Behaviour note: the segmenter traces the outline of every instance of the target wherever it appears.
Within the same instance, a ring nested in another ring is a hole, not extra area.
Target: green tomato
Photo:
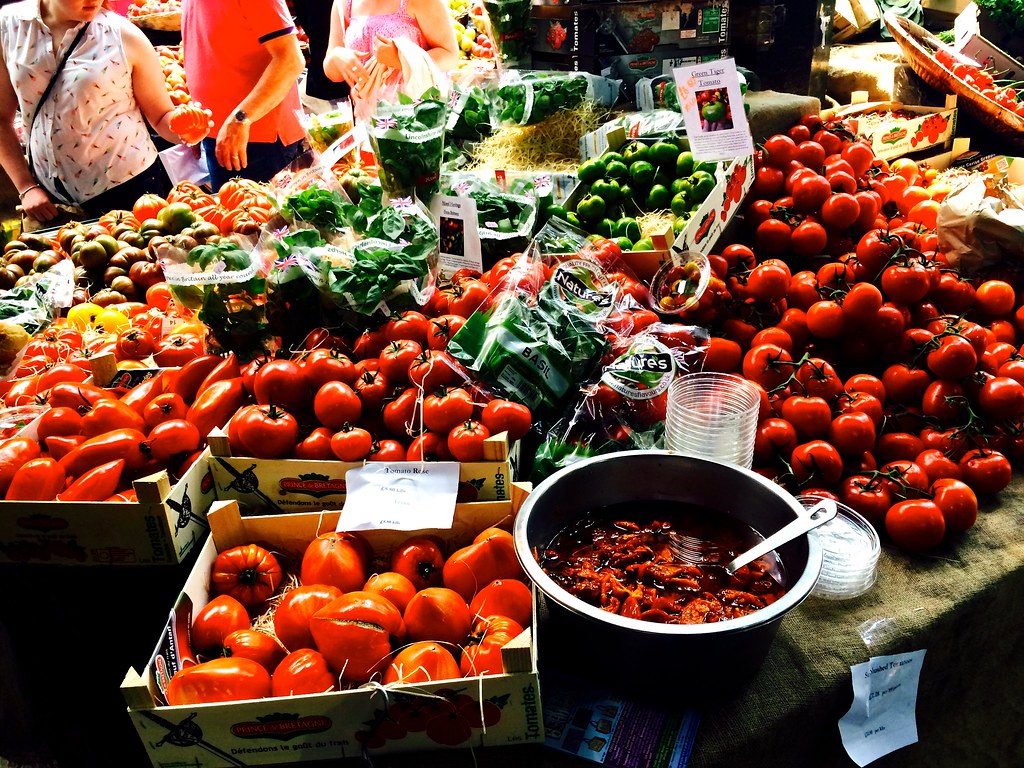
[[[690,197],[691,201],[702,203],[708,196],[715,187],[715,180],[713,176],[705,171],[698,170],[690,177],[690,181],[693,186],[693,191]]]
[[[645,160],[636,160],[629,167],[629,177],[635,187],[649,187],[654,180],[656,169],[651,163]]]
[[[649,147],[641,142],[637,141],[632,141],[622,149],[621,154],[624,162],[630,165],[636,161],[645,160],[649,160]]]
[[[608,204],[614,204],[618,202],[621,196],[620,186],[618,182],[613,180],[611,182],[600,179],[591,184],[591,194],[602,197]]]
[[[625,162],[622,154],[618,152],[614,151],[608,151],[601,156],[605,163],[609,164],[613,162]]]
[[[671,198],[670,207],[674,215],[678,217],[689,214],[690,206],[687,196],[683,193],[678,193]]]
[[[646,200],[646,205],[649,211],[661,210],[669,208],[672,197],[668,188],[661,184],[655,184],[648,193]]]
[[[606,202],[602,197],[591,194],[584,198],[577,207],[577,214],[581,220],[591,222],[597,222],[603,217],[607,208]]]
[[[633,245],[633,241],[627,237],[620,237],[622,236],[612,238],[612,241],[616,243],[622,251],[628,251],[632,249]]]
[[[678,237],[685,229],[689,221],[689,211],[686,215],[677,217],[673,222],[673,234]]]
[[[701,161],[703,162],[696,163],[694,167],[694,172],[699,171],[705,172],[713,176],[718,168],[718,163],[714,161]]]
[[[606,217],[600,220],[594,227],[594,232],[604,238],[611,238],[614,224],[612,220]]]
[[[641,231],[638,221],[632,217],[624,217],[615,222],[613,229],[613,236],[627,238],[631,241],[635,241],[640,239]]]
[[[549,218],[558,218],[563,220],[567,220],[567,210],[563,205],[553,204],[547,206],[544,210],[545,215]]]
[[[694,170],[694,159],[691,151],[683,151],[678,156],[676,162],[676,174],[677,178],[685,178],[690,176]]]
[[[575,212],[568,212],[566,215],[566,221],[575,227],[583,229],[583,226],[581,220]]]
[[[649,150],[649,155],[648,159],[654,164],[660,168],[670,169],[676,165],[678,157],[680,153],[678,146],[670,142],[659,141],[652,145]]]
[[[647,237],[640,240],[633,244],[631,251],[650,251],[654,250],[654,245],[651,238]]]
[[[604,178],[606,171],[606,162],[600,158],[593,158],[586,161],[580,165],[577,171],[577,176],[580,182],[587,184],[592,184]]]
[[[622,160],[611,160],[607,162],[605,173],[605,178],[616,180],[622,180],[628,178],[629,167]]]

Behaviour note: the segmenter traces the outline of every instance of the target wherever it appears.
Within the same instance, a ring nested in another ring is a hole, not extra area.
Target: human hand
[[[195,101],[188,104],[179,105],[172,111],[168,124],[171,130],[179,136],[184,144],[195,145],[202,141],[208,135],[214,124],[212,118],[212,111],[208,109],[203,109],[200,103]]]
[[[48,221],[58,216],[58,210],[46,191],[37,185],[25,192],[21,199],[21,206],[26,215],[38,221]]]
[[[397,69],[401,67],[401,62],[397,48],[393,40],[389,38],[385,38],[378,34],[375,36],[374,47],[374,56],[376,60],[385,66],[393,69]]]
[[[330,51],[325,62],[325,70],[329,62],[333,63],[345,81],[354,86],[364,81],[369,76],[364,60],[369,56],[368,52],[357,51],[338,46]]]
[[[232,120],[228,120],[222,126],[216,139],[215,156],[219,164],[227,170],[240,171],[247,166],[247,148],[249,132],[249,123]]]

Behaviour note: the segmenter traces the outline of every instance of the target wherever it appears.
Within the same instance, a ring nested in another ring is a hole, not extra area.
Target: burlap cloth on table
[[[730,768],[753,765],[824,768],[855,765],[842,747],[837,723],[853,703],[850,666],[867,661],[869,657],[926,649],[917,702],[918,742],[871,763],[872,768],[953,767],[1017,768],[1024,765],[1024,651],[1024,569],[1024,481],[1019,478],[996,498],[982,499],[983,510],[975,527],[927,556],[905,554],[883,544],[876,586],[864,596],[843,602],[810,598],[782,621],[778,636],[759,675],[739,698],[704,714],[690,763],[691,768]]]

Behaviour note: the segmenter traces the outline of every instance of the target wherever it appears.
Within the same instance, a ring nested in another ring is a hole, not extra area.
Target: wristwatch
[[[233,120],[239,123],[247,123],[251,122],[247,114],[244,110],[239,109],[234,113]]]

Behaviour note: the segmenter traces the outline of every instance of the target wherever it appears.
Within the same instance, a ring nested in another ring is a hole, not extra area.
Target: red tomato
[[[375,573],[371,575],[361,590],[377,594],[392,602],[399,611],[404,613],[409,602],[418,590],[412,582],[402,574],[392,571],[381,573]]]
[[[151,428],[163,422],[175,419],[184,419],[188,412],[188,406],[181,396],[172,392],[156,395],[143,409],[143,418],[146,425]]]
[[[521,625],[526,626],[531,623],[533,606],[533,597],[530,589],[522,580],[500,579],[492,582],[477,593],[470,604],[470,610],[474,617],[479,618],[496,615],[509,617]]]
[[[465,318],[452,314],[444,314],[432,319],[428,330],[427,345],[429,349],[438,350],[445,350],[449,341],[465,323]]]
[[[344,592],[359,590],[366,581],[368,564],[372,551],[364,538],[356,533],[340,532],[329,532],[319,536],[308,545],[302,557],[300,580],[304,584],[315,584],[335,586]]]
[[[408,638],[413,641],[434,640],[455,645],[460,645],[465,642],[472,624],[472,616],[468,605],[462,596],[453,590],[443,587],[429,587],[417,592],[409,602],[403,615]]]
[[[430,392],[445,386],[452,386],[459,383],[459,376],[452,364],[450,356],[444,351],[430,349],[423,352],[414,362],[409,370],[409,378],[412,385],[420,388],[426,392]]]
[[[827,433],[828,441],[833,444],[840,453],[844,455],[855,456],[874,449],[876,438],[876,424],[868,413],[854,411],[841,414],[831,421]]]
[[[962,478],[976,493],[983,494],[997,493],[1005,488],[1010,482],[1012,475],[1012,470],[1009,460],[1000,451],[978,448],[966,452],[958,462],[962,472]]]
[[[433,393],[425,395],[423,406],[423,422],[429,430],[439,433],[448,433],[460,424],[470,419],[474,411],[474,405],[472,397],[465,389],[458,388],[440,389]]]
[[[57,495],[57,500],[70,502],[79,501],[102,501],[113,495],[120,484],[122,475],[126,463],[124,459],[118,459],[97,466],[81,474],[65,489]]]
[[[248,405],[242,408],[232,420],[238,438],[247,455],[262,459],[271,459],[282,458],[293,454],[298,442],[299,426],[294,416],[277,406]]]
[[[946,423],[959,423],[966,411],[967,402],[962,385],[958,382],[945,379],[936,379],[929,384],[922,397],[921,411],[925,416]]]
[[[830,486],[838,482],[842,475],[843,467],[841,455],[832,444],[822,440],[812,440],[796,447],[790,457],[790,463],[796,483],[803,484],[812,479],[821,485]]]
[[[428,347],[428,336],[430,329],[430,323],[422,313],[415,311],[405,311],[392,316],[385,324],[382,329],[387,340],[391,342],[402,340],[413,340],[421,349]]]
[[[822,206],[832,195],[832,189],[827,179],[817,174],[810,174],[802,177],[793,184],[792,194],[794,207],[801,213],[812,213],[818,211]]]
[[[831,364],[822,358],[810,357],[803,362],[795,371],[795,380],[805,395],[823,398],[831,404],[843,391],[843,385]]]
[[[527,406],[507,400],[497,398],[488,402],[481,413],[481,420],[492,435],[507,432],[509,441],[518,440],[527,434],[532,424],[532,414]]]
[[[825,226],[835,229],[845,229],[853,225],[857,220],[860,214],[860,206],[856,198],[848,192],[837,192],[829,197],[821,206],[821,217]]]
[[[390,559],[390,570],[410,579],[416,590],[443,585],[442,576],[444,557],[437,542],[431,538],[417,536],[408,539],[393,550]]]
[[[782,403],[781,416],[795,428],[799,439],[803,441],[825,436],[828,432],[832,420],[831,411],[828,404],[822,397],[807,397],[798,395],[786,398]]]
[[[407,452],[404,446],[396,440],[390,439],[377,440],[373,442],[370,453],[366,457],[366,461],[391,462],[404,462],[407,456]]]
[[[355,424],[360,418],[363,412],[363,402],[352,387],[347,383],[337,380],[323,383],[313,398],[313,412],[319,422],[329,428],[336,430],[347,424]]]
[[[924,393],[932,378],[926,370],[912,367],[905,363],[895,363],[884,371],[882,377],[886,395],[886,402],[899,403],[920,403]]]
[[[509,617],[492,615],[477,620],[473,626],[469,644],[465,647],[460,664],[463,675],[468,676],[499,674],[504,672],[500,649],[523,632],[523,627]]]
[[[410,444],[406,454],[406,461],[450,461],[452,457],[447,445],[446,436],[428,431],[416,437]]]
[[[321,584],[305,584],[286,591],[274,612],[274,633],[286,648],[293,651],[314,646],[313,638],[309,628],[311,618],[318,611],[342,595],[343,591],[334,586]]]
[[[413,387],[409,387],[403,391],[396,397],[385,404],[382,411],[382,418],[385,426],[391,434],[404,438],[416,434],[422,428],[418,406],[420,394],[419,390]]]
[[[454,427],[449,433],[447,441],[448,448],[455,460],[462,462],[472,462],[481,461],[483,457],[483,449],[484,441],[491,436],[490,430],[481,422],[473,420],[468,420]]]
[[[1024,415],[1024,385],[1012,378],[1001,376],[995,376],[986,380],[978,392],[978,400],[982,410],[987,415],[995,419],[1004,419],[1015,420]]]
[[[255,544],[249,544],[230,548],[220,553],[215,560],[211,576],[211,585],[215,592],[232,596],[248,608],[260,605],[275,593],[282,580],[282,569],[275,556],[267,550]]]
[[[845,318],[841,305],[834,300],[820,300],[811,305],[806,312],[806,320],[808,329],[813,336],[822,339],[829,339],[836,338],[842,335],[845,328]]]
[[[179,670],[171,679],[164,694],[170,706],[179,706],[267,698],[272,694],[271,678],[266,669],[256,662],[245,658],[229,658],[221,657]]]
[[[287,655],[272,673],[272,686],[271,695],[275,697],[323,693],[335,690],[337,686],[337,678],[331,671],[323,655],[309,648],[303,648]]]
[[[445,586],[457,592],[468,602],[472,600],[478,590],[498,579],[521,579],[522,569],[517,558],[511,534],[498,528],[489,528],[479,534],[470,545],[461,548],[450,555],[443,568],[443,581]]]
[[[403,338],[392,341],[380,354],[380,370],[390,383],[401,384],[408,382],[409,367],[422,352],[422,347],[416,340]]]
[[[315,349],[303,355],[300,361],[307,382],[312,392],[318,392],[321,387],[328,382],[335,381],[351,385],[356,377],[355,367],[351,359],[337,349]]]
[[[353,427],[349,425],[345,425],[331,437],[331,448],[335,456],[343,462],[356,462],[365,459],[373,448],[373,437],[368,431],[360,427]]]
[[[386,669],[391,660],[391,637],[401,638],[406,633],[401,613],[391,602],[373,593],[354,591],[341,596],[314,614],[310,623],[310,629],[318,651],[324,656],[332,670],[340,675],[344,680],[359,683],[367,682],[373,675]]]
[[[932,499],[942,512],[947,532],[959,533],[967,530],[973,526],[977,520],[979,507],[977,497],[969,485],[955,478],[941,478],[934,481],[930,489]]]
[[[172,457],[197,451],[202,443],[202,437],[196,427],[191,423],[183,419],[171,419],[158,424],[151,429],[146,440],[140,447],[144,453],[148,452],[152,459],[161,463],[169,461]]]
[[[770,218],[762,222],[757,228],[755,235],[755,247],[757,252],[772,256],[776,256],[786,253],[790,248],[792,233],[790,225],[780,219]]]
[[[792,365],[786,365],[792,362],[790,354],[785,350],[773,344],[762,344],[749,349],[742,361],[742,372],[744,377],[761,384],[767,391],[785,383],[792,371]]]
[[[275,638],[268,634],[249,628],[234,630],[223,639],[224,655],[234,658],[245,658],[257,662],[266,669],[269,673],[273,672],[286,655],[286,650]]]
[[[253,394],[260,405],[276,405],[290,412],[301,412],[308,409],[311,392],[302,366],[291,360],[273,360],[261,366],[256,372],[253,381]]]
[[[64,488],[67,479],[63,469],[53,457],[42,457],[30,460],[21,465],[12,479],[4,497],[7,501],[53,501]]]
[[[926,359],[929,370],[937,377],[948,379],[962,379],[974,372],[978,362],[978,356],[970,341],[960,335],[950,335],[942,338],[936,348],[929,352]]]
[[[365,413],[380,409],[393,388],[392,382],[380,371],[366,370],[357,379],[353,388],[361,401]]]
[[[140,360],[156,352],[156,342],[152,335],[146,331],[136,328],[131,328],[118,334],[115,349],[115,357],[119,360],[133,359]]]
[[[1013,286],[1002,280],[987,280],[977,287],[975,294],[976,298],[975,306],[981,312],[990,317],[1005,317],[1011,314],[1016,304],[1016,296]]]
[[[190,642],[192,651],[202,656],[221,655],[225,638],[234,631],[251,628],[251,623],[246,607],[230,595],[220,595],[211,599],[193,618],[190,633]]]
[[[942,542],[945,534],[945,523],[940,508],[931,500],[913,499],[899,502],[891,507],[885,517],[885,529],[892,540],[897,546],[910,551],[922,551],[934,548]]]
[[[788,458],[799,443],[796,431],[792,424],[781,418],[770,417],[760,421],[755,435],[754,452],[754,459],[758,462],[769,462],[781,457]]]
[[[68,436],[81,434],[81,416],[76,410],[66,407],[53,407],[43,412],[39,417],[36,423],[37,438],[42,441],[51,436]]]
[[[883,525],[886,514],[892,504],[892,498],[888,486],[878,478],[872,478],[862,475],[851,475],[840,483],[838,492],[839,500],[863,516],[876,527]]]
[[[467,318],[486,300],[490,292],[489,286],[480,280],[468,279],[453,287],[451,297],[449,301],[449,313],[460,317]]]
[[[459,666],[450,651],[435,642],[427,641],[413,642],[397,654],[384,674],[382,682],[386,685],[392,683],[402,683],[411,684],[458,678],[462,676]]]

